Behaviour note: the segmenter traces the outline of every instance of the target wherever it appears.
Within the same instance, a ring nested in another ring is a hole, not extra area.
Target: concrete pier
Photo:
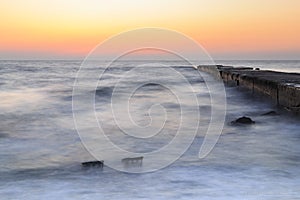
[[[240,87],[246,88],[254,93],[262,94],[268,97],[277,103],[277,105],[285,107],[288,110],[295,112],[300,112],[300,73],[288,73],[265,70],[260,70],[259,68],[243,67],[236,67],[219,65],[213,66],[206,66],[202,65],[197,67],[201,71],[206,72],[216,77],[221,79],[228,85],[232,85]]]

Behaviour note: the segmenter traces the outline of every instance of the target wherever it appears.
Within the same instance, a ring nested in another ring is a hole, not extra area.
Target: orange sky
[[[94,0],[0,0],[0,59],[22,58],[82,58],[99,43],[113,35],[128,30],[143,27],[159,27],[171,29],[181,32],[195,39],[216,59],[242,59],[255,58],[266,59],[270,58],[291,59],[300,59],[300,1],[296,0],[245,0],[241,1],[233,0],[125,0],[112,0],[108,1]]]

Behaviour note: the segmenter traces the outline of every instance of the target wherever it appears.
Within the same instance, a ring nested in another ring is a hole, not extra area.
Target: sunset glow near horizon
[[[132,0],[128,1],[120,0],[105,1],[97,0],[80,1],[76,0],[25,0],[2,0],[0,10],[0,59],[14,59],[83,58],[97,45],[113,35],[126,31],[143,27],[160,27],[178,31],[192,38],[205,48],[214,59],[300,59],[300,1],[268,0],[263,1],[255,0],[238,1],[234,0],[214,0],[210,1],[192,0],[174,0],[170,1],[164,0]]]

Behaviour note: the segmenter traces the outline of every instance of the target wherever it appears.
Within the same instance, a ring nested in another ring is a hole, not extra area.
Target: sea
[[[231,199],[271,199],[300,199],[300,116],[290,113],[264,97],[258,96],[233,86],[225,86],[225,102],[222,98],[223,92],[209,90],[206,81],[209,75],[200,73],[192,66],[181,61],[147,61],[148,65],[139,61],[123,61],[110,66],[104,61],[96,66],[91,65],[86,70],[95,74],[102,70],[95,88],[89,87],[76,93],[83,99],[92,94],[94,102],[94,115],[106,136],[114,145],[127,151],[145,155],[142,165],[132,167],[137,169],[136,173],[121,170],[106,159],[115,159],[113,151],[106,149],[106,143],[93,143],[94,138],[92,134],[82,135],[78,129],[84,123],[86,132],[95,119],[85,118],[89,110],[84,107],[88,102],[82,102],[79,107],[74,106],[74,88],[83,60],[0,60],[0,199],[6,200],[15,199],[37,200],[44,199],[174,199]],[[282,60],[218,60],[216,64],[257,67],[261,69],[300,73],[300,61]],[[203,144],[210,122],[212,115],[224,115],[221,132],[210,152],[205,157],[199,157],[199,150]],[[104,158],[104,168],[96,167],[84,168],[81,163],[91,161],[99,160],[91,146],[96,148]],[[169,149],[170,144],[177,134],[181,134],[182,140],[191,136],[192,131],[196,132],[187,148],[178,144]],[[249,117],[256,122],[251,125],[237,125],[231,122],[242,116]],[[159,154],[147,161],[147,152],[158,152],[165,147],[169,151]],[[80,126],[74,119],[74,112],[85,120]],[[88,86],[91,80],[86,75],[82,81]],[[117,87],[121,95],[114,99],[113,94]],[[140,66],[147,66],[148,70],[131,70]],[[124,102],[121,96],[130,94],[130,99]],[[168,154],[176,158],[167,163],[163,162],[169,158]],[[262,115],[274,110],[277,115]],[[210,97],[217,97],[213,105]],[[199,111],[199,115],[193,115],[195,110]],[[184,98],[185,95],[197,99]],[[214,106],[218,112],[213,113]],[[144,173],[143,168],[150,170]],[[152,135],[151,130],[157,131]],[[181,132],[176,132],[182,127]]]

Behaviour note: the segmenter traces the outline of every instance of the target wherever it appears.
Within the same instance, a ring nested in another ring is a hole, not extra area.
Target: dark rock
[[[234,124],[253,124],[256,122],[251,119],[251,118],[243,116],[244,117],[239,118],[234,121],[231,122]]]
[[[95,167],[99,168],[103,168],[104,164],[104,161],[90,161],[81,163],[82,165],[82,167],[87,168]]]

